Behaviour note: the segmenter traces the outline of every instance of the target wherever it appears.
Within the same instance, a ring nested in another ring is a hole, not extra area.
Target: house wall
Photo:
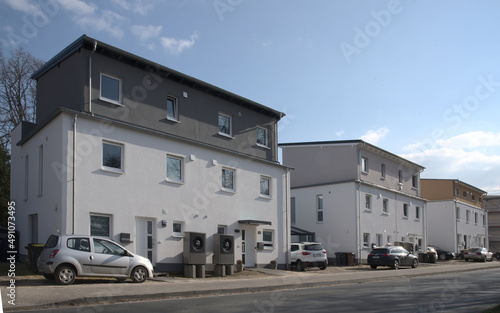
[[[488,222],[489,246],[491,251],[496,252],[500,252],[500,196],[487,196],[484,203],[485,205],[485,209],[488,213]]]
[[[453,199],[455,198],[454,189],[454,184],[453,180],[440,180],[426,179],[422,179],[421,184],[421,189],[423,197],[429,200],[442,200]]]

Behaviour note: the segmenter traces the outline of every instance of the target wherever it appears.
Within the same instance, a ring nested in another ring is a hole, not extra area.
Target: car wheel
[[[69,285],[73,283],[76,277],[76,272],[73,267],[67,265],[64,265],[60,266],[56,269],[54,277],[57,284],[64,285]]]
[[[326,263],[327,262],[322,262],[324,263],[320,263],[319,268],[321,270],[325,270],[327,266]]]
[[[439,259],[442,260],[446,260],[446,254],[442,253],[444,254],[439,255]]]
[[[55,276],[52,274],[43,274],[44,278],[47,278],[45,279],[53,281],[55,280]]]
[[[392,269],[397,269],[395,270],[399,269],[399,260],[395,259],[392,267],[394,268]]]
[[[466,262],[468,262],[468,259],[466,258],[463,260]]]
[[[412,262],[412,263],[411,267],[414,268],[416,268],[418,265],[418,260],[416,259],[415,258]]]
[[[375,270],[376,268],[377,270],[377,265],[370,265],[370,268]]]
[[[296,263],[297,272],[298,271],[304,271],[305,269],[305,267],[302,261],[300,260],[299,259]]]
[[[143,283],[148,278],[148,274],[147,270],[143,267],[141,266],[137,266],[139,267],[134,268],[131,274],[131,278],[134,283]]]

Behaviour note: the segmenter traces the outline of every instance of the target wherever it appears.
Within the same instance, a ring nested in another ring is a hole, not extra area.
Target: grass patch
[[[500,313],[500,305],[498,305],[494,307],[487,310],[483,311],[483,313]]]
[[[28,263],[24,263],[19,262],[15,263],[15,273],[16,277],[23,276],[27,276],[38,275],[40,274],[35,273],[30,267]],[[8,275],[10,267],[11,264],[7,262],[0,262],[0,276],[6,277]]]

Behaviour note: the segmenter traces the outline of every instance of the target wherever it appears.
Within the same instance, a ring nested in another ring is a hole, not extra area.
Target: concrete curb
[[[443,268],[438,272],[420,273],[401,275],[390,275],[401,271],[387,271],[388,275],[383,277],[356,279],[349,280],[345,279],[316,282],[303,282],[303,279],[298,279],[298,283],[290,283],[279,285],[230,288],[223,288],[207,290],[178,291],[133,295],[123,295],[109,296],[104,298],[100,297],[86,297],[34,306],[32,305],[12,308],[4,307],[4,312],[11,312],[21,310],[31,310],[94,305],[140,301],[155,300],[163,300],[179,298],[200,297],[207,296],[239,294],[262,292],[270,292],[284,290],[332,286],[350,284],[357,284],[381,281],[404,279],[454,273],[468,272],[496,268],[500,267],[500,263],[496,262],[480,268],[458,268],[449,269]]]

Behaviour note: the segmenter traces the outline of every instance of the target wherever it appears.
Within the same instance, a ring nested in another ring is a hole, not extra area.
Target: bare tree
[[[21,48],[12,50],[8,59],[4,58],[3,52],[0,46],[0,141],[10,143],[10,134],[13,128],[22,121],[35,122],[36,114],[36,82],[29,77],[45,62],[36,58],[28,52]]]

